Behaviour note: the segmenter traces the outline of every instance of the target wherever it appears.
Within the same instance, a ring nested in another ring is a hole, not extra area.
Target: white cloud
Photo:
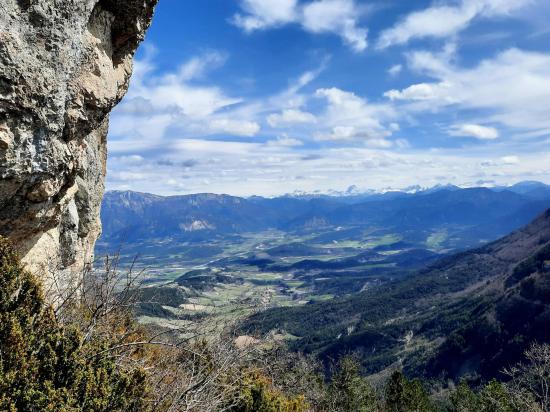
[[[158,157],[148,154],[142,163],[122,163],[113,158],[109,160],[108,189],[130,189],[165,194],[174,194],[203,192],[226,193],[237,195],[279,195],[297,190],[309,191],[334,189],[343,190],[353,184],[363,188],[405,187],[419,183],[418,176],[422,176],[422,184],[426,186],[442,183],[463,184],[491,180],[495,185],[530,179],[549,181],[550,175],[547,166],[548,150],[533,154],[495,153],[495,149],[480,145],[479,151],[474,148],[432,151],[410,151],[399,153],[388,150],[386,141],[371,140],[368,147],[306,148],[295,149],[293,140],[283,136],[276,142],[267,143],[207,141],[196,139],[179,139],[164,147],[160,156],[166,161],[158,162]],[[181,167],[192,162],[194,167]]]
[[[468,27],[475,18],[482,17],[488,18],[508,14],[528,4],[531,0],[462,0],[459,4],[448,2],[443,4],[438,3],[426,9],[411,13],[393,27],[382,32],[377,43],[377,48],[385,48],[393,45],[404,44],[415,38],[423,38],[427,37],[444,38],[452,36]]]
[[[174,142],[169,148],[177,152],[185,153],[185,157],[192,156],[200,156],[206,153],[213,156],[217,156],[222,154],[239,155],[245,155],[252,151],[257,150],[262,146],[258,143],[240,143],[242,142],[211,141],[195,139],[181,139]]]
[[[335,126],[327,133],[317,133],[316,139],[321,141],[324,140],[334,141],[345,140],[352,140],[360,137],[358,131],[355,127],[351,126]]]
[[[464,124],[453,126],[449,132],[450,136],[465,137],[471,137],[476,138],[482,140],[493,140],[499,138],[499,133],[497,129],[493,127],[489,127],[475,124]]]
[[[192,81],[205,75],[207,71],[215,69],[225,62],[226,57],[216,52],[209,52],[193,58],[180,66],[176,72],[155,76],[150,73],[154,68],[149,56],[137,62],[138,72],[132,79],[132,83],[125,102],[121,109],[122,111],[135,98],[140,100],[140,104],[146,103],[148,110],[154,107],[155,111],[163,110],[164,111],[178,112],[183,115],[192,118],[199,118],[208,116],[225,107],[241,102],[242,99],[228,97],[220,88],[213,86],[208,87],[193,85]]]
[[[211,129],[219,133],[225,133],[239,136],[252,137],[258,134],[261,128],[259,124],[255,122],[243,120],[221,119],[214,119],[210,124]]]
[[[316,90],[316,96],[325,100],[326,104],[322,115],[318,116],[321,122],[321,129],[314,135],[317,140],[343,141],[358,140],[367,143],[371,140],[377,141],[377,146],[381,147],[380,141],[390,136],[395,130],[395,124],[392,120],[397,116],[391,105],[370,103],[365,99],[360,97],[353,93],[336,88]]]
[[[396,76],[402,72],[403,67],[401,64],[397,64],[392,66],[388,69],[388,74],[390,74],[392,76]]]
[[[241,8],[245,14],[238,13],[233,16],[232,22],[248,33],[258,30],[273,28],[292,23],[299,24],[307,32],[319,34],[331,33],[339,36],[353,50],[357,52],[364,51],[367,47],[367,29],[360,26],[357,19],[361,14],[360,9],[353,0],[317,0],[302,5],[296,0],[241,0]]]
[[[387,149],[392,148],[394,144],[390,141],[385,139],[370,139],[365,142],[365,146],[372,148]]]
[[[459,67],[449,62],[446,57],[426,52],[412,53],[409,57],[411,68],[422,74],[433,78],[437,81],[412,85],[402,90],[390,90],[384,95],[394,101],[398,100],[413,103],[408,109],[414,111],[432,111],[453,105],[458,108],[482,110],[487,110],[486,121],[526,131],[546,130],[550,128],[550,117],[548,109],[550,104],[550,53],[533,52],[516,49],[509,49],[492,58],[484,60],[474,67]]]
[[[127,156],[123,156],[115,157],[114,160],[122,164],[132,164],[130,165],[142,164],[145,160],[143,156],[139,155],[129,155]]]
[[[520,160],[518,156],[512,155],[508,155],[510,156],[504,156],[499,159],[506,165],[516,165],[520,163]]]
[[[449,84],[443,82],[438,84],[422,83],[413,85],[400,91],[398,90],[390,90],[383,95],[391,100],[402,100],[425,101],[442,100],[449,104],[456,102],[449,93],[452,86]]]
[[[272,114],[267,117],[267,121],[269,125],[275,128],[283,126],[290,126],[298,124],[302,124],[315,123],[317,119],[313,114],[299,110],[295,109],[287,109],[279,113]]]
[[[133,78],[127,95],[112,117],[110,131],[111,135],[120,140],[113,143],[113,150],[127,152],[131,148],[123,142],[133,138],[146,138],[151,146],[156,145],[165,135],[170,128],[196,137],[222,133],[232,135],[250,137],[259,133],[261,127],[259,123],[237,112],[233,107],[243,102],[242,98],[229,96],[218,86],[197,84],[195,80],[202,78],[210,71],[224,64],[226,56],[216,52],[209,52],[190,59],[179,67],[176,71],[155,75],[151,52],[145,58],[136,62],[137,71]]]
[[[233,23],[247,32],[283,25],[297,20],[297,0],[241,0],[241,7],[246,14],[236,14],[233,18]]]
[[[300,140],[283,135],[274,140],[271,140],[266,143],[267,146],[276,147],[296,147],[303,146],[304,143]]]
[[[227,58],[225,55],[215,51],[213,52],[209,52],[203,55],[191,58],[190,60],[181,66],[175,75],[168,76],[169,79],[171,77],[180,82],[192,80],[203,77],[205,73],[224,64]]]
[[[314,33],[334,33],[339,35],[354,51],[359,52],[364,50],[368,47],[367,38],[368,30],[359,26],[356,20],[358,13],[357,5],[351,0],[320,0],[305,5],[302,11],[303,15],[302,24],[307,31]]]

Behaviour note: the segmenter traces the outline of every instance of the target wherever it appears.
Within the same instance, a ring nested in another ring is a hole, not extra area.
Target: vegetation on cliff
[[[56,319],[53,309],[46,304],[40,286],[32,275],[23,269],[15,252],[5,240],[0,239],[0,411],[45,411],[78,410],[96,411],[139,410],[144,407],[145,381],[145,371],[138,368],[127,371],[117,367],[115,361],[109,356],[94,356],[106,349],[110,342],[88,341],[75,326],[63,326]]]
[[[547,412],[549,408],[550,362],[550,345],[535,345],[527,353],[528,363],[506,371],[507,382],[492,381],[474,390],[464,382],[456,386],[409,379],[399,370],[388,370],[387,376],[365,377],[360,364],[354,356],[345,356],[333,365],[329,373],[314,360],[289,352],[283,347],[261,348],[237,348],[228,335],[205,339],[195,334],[177,341],[170,333],[146,330],[132,322],[130,306],[131,288],[127,287],[118,292],[111,276],[117,270],[111,270],[79,295],[63,302],[63,307],[54,309],[48,305],[35,278],[21,266],[17,255],[7,241],[0,239],[0,409],[7,411],[140,411],[319,412],[377,411],[384,412],[454,412],[465,411],[488,412],[507,411],[511,412],[530,411]]]

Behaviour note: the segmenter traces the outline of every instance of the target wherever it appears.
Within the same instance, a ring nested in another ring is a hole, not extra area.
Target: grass
[[[369,248],[373,248],[379,246],[384,246],[399,242],[402,238],[402,237],[396,234],[387,234],[375,239],[370,239],[367,243],[367,244]]]
[[[330,294],[325,294],[321,295],[313,295],[309,296],[309,299],[314,302],[325,301],[332,300],[334,297],[334,295]]]
[[[306,283],[303,281],[286,281],[285,284],[290,287],[293,288],[298,288],[304,285]]]
[[[426,241],[426,246],[431,249],[441,249],[442,247],[443,242],[447,239],[448,235],[447,231],[446,230],[442,230],[442,231],[435,232],[431,234],[428,237]]]

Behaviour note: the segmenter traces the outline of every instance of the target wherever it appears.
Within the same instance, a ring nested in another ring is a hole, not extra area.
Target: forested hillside
[[[519,360],[521,354],[530,343],[536,341],[547,342],[550,338],[549,278],[550,209],[524,228],[484,247],[444,258],[410,276],[353,296],[322,303],[316,303],[297,308],[279,308],[256,314],[243,324],[243,330],[264,333],[274,329],[283,330],[299,337],[293,344],[294,349],[317,354],[325,359],[335,358],[351,351],[360,353],[365,367],[372,373],[398,363],[411,373],[418,375],[459,377],[466,376],[496,377],[501,368]]]

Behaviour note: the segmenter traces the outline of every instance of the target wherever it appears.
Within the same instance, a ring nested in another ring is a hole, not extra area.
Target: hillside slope
[[[550,209],[524,228],[484,247],[445,258],[406,278],[351,297],[294,308],[279,308],[257,314],[248,320],[242,329],[263,333],[275,329],[283,330],[301,338],[292,344],[295,349],[317,354],[326,359],[351,351],[361,352],[366,370],[374,373],[396,362],[402,363],[407,370],[416,374],[457,377],[467,375],[494,376],[501,367],[517,361],[525,348],[533,340],[550,341],[549,265],[550,235]]]

